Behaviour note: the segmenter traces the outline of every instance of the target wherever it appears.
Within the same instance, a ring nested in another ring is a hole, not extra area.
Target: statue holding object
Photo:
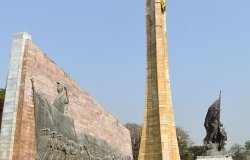
[[[227,154],[224,147],[226,143],[225,142],[227,139],[227,134],[220,120],[220,114],[221,108],[220,110],[221,98],[221,91],[220,94],[219,99],[216,100],[209,108],[205,119],[204,126],[206,130],[206,136],[204,139],[204,146],[207,150],[207,155],[211,156],[216,155],[223,155]]]

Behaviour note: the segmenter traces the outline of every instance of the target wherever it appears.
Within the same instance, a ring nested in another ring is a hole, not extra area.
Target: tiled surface
[[[77,133],[82,131],[88,133],[100,139],[105,139],[110,144],[119,149],[126,154],[132,155],[130,135],[129,131],[94,99],[72,79],[56,64],[34,44],[28,39],[25,44],[23,59],[20,62],[18,75],[18,79],[12,79],[15,74],[17,68],[13,67],[13,72],[8,74],[12,76],[8,81],[9,88],[10,88],[6,94],[6,104],[13,106],[11,107],[5,107],[3,113],[10,116],[5,116],[4,121],[6,121],[1,134],[1,144],[2,148],[9,148],[3,150],[1,156],[3,160],[17,159],[34,160],[36,151],[35,140],[34,108],[32,91],[30,78],[33,78],[36,90],[44,95],[52,103],[57,94],[56,83],[58,81],[65,84],[68,90],[69,98],[69,103],[66,107],[66,114],[74,118],[75,125]],[[20,45],[14,45],[15,46],[20,47]],[[15,88],[18,92],[14,90]]]
[[[173,109],[172,104],[170,84],[168,62],[167,44],[166,35],[166,17],[165,13],[162,13],[161,4],[161,0],[146,0],[146,14],[147,42],[147,79],[145,103],[144,120],[141,141],[139,157],[140,160],[180,160],[177,141]]]
[[[16,123],[17,111],[19,99],[20,87],[21,74],[24,52],[25,44],[25,40],[27,39],[31,39],[30,35],[24,32],[20,32],[15,34],[13,40],[12,45],[10,62],[8,75],[7,80],[6,93],[3,111],[2,119],[2,123],[0,137],[0,159],[3,160],[12,159],[13,153],[14,140],[16,129],[17,124]]]

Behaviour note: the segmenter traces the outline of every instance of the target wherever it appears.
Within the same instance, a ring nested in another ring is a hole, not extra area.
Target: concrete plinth
[[[199,156],[198,155],[197,160],[233,160],[231,156],[227,155],[223,155],[225,156]]]

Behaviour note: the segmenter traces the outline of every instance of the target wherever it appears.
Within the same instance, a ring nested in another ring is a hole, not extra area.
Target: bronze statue
[[[219,128],[219,124],[218,115],[219,114],[218,110],[215,109],[213,112],[210,122],[210,125],[211,133],[209,137],[209,143],[216,142]]]
[[[166,9],[166,4],[164,0],[161,0],[161,7],[162,13],[165,13]]]
[[[227,139],[227,135],[222,123],[220,121],[220,112],[221,96],[221,92],[219,98],[219,99],[216,100],[209,108],[205,119],[204,126],[206,130],[206,136],[204,139],[204,145],[207,150],[207,155],[222,155],[226,154],[225,147],[224,149],[225,142]]]
[[[204,143],[215,143],[217,140],[218,129],[219,125],[218,125],[220,121],[219,116],[220,118],[220,98],[214,102],[209,108],[205,119],[204,126],[206,130],[207,135],[206,136],[204,140]]]
[[[224,128],[222,123],[220,123],[219,130],[220,135],[218,136],[220,136],[219,149],[220,150],[222,150],[226,148],[224,147],[226,143],[224,142],[227,141],[227,134],[225,130],[225,128]]]

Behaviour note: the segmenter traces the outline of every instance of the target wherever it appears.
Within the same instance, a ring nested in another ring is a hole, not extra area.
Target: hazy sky
[[[30,1],[14,1],[10,0],[0,2],[0,81],[0,87],[5,87],[12,37],[16,31],[26,31],[32,35],[33,42],[37,44],[41,49],[61,67],[111,113],[122,122],[131,122],[142,123],[144,110],[146,52],[145,33],[145,0],[127,0],[89,1],[77,0],[65,2],[57,0]],[[208,107],[219,97],[219,90],[222,90],[222,109],[221,118],[228,133],[229,146],[237,142],[242,144],[250,138],[249,116],[250,112],[250,14],[250,0],[244,0],[202,0],[168,0],[167,11],[168,41],[171,85],[176,124],[189,131],[196,144],[201,144],[205,134],[203,123]]]

